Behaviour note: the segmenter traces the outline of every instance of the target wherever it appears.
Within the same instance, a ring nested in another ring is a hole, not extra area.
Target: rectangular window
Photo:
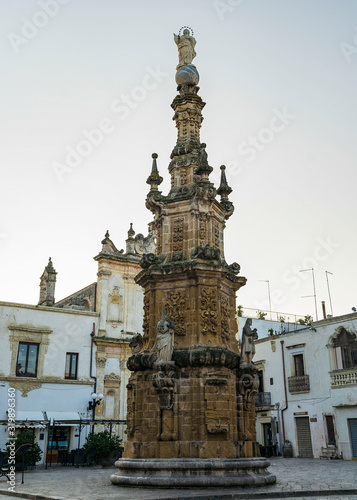
[[[65,377],[67,379],[77,379],[78,356],[78,353],[67,353],[66,356]]]
[[[294,360],[294,366],[295,376],[302,376],[305,374],[304,371],[304,365],[303,354],[298,354],[293,356]]]
[[[38,356],[39,344],[33,343],[23,342],[19,342],[16,370],[16,376],[21,377],[37,377],[37,368]]]

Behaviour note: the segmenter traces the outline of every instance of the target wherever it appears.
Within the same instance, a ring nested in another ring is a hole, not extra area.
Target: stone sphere
[[[197,85],[199,81],[199,74],[195,66],[191,65],[184,65],[186,66],[182,66],[177,70],[176,75],[176,81],[177,85],[182,85],[186,84],[191,85]]]

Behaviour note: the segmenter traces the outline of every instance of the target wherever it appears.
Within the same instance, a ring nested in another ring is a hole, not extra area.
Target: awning
[[[80,417],[78,412],[56,412],[46,411],[47,419],[51,422],[51,426],[54,422],[55,424],[56,425],[77,425],[80,421]]]
[[[15,427],[27,427],[44,428],[46,425],[46,419],[42,411],[16,411],[15,416]]]

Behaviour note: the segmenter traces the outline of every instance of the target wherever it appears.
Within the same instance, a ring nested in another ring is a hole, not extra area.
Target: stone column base
[[[133,459],[121,458],[115,464],[119,471],[110,477],[112,483],[122,485],[164,487],[188,487],[197,486],[202,487],[221,486],[261,486],[276,483],[276,477],[267,471],[270,463],[266,458],[255,457],[257,458],[223,459],[147,459]]]

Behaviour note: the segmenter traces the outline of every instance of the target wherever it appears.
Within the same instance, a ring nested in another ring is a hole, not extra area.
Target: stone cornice
[[[266,337],[259,339],[258,338],[255,342],[254,340],[254,344],[258,344],[266,342],[273,340],[275,340],[282,337],[280,336],[282,335],[276,334],[274,335],[270,335]],[[242,317],[242,319],[246,319],[248,318]]]
[[[108,346],[109,347],[113,345],[114,344],[120,345],[122,344],[127,345],[131,339],[128,338],[120,339],[108,337],[94,337],[93,340],[96,345]]]
[[[237,290],[247,282],[246,278],[242,276],[236,276],[234,272],[232,272],[228,265],[220,261],[215,261],[205,262],[201,260],[183,260],[181,261],[175,261],[167,263],[153,265],[146,269],[144,269],[136,276],[135,281],[140,285],[145,287],[145,283],[164,277],[167,282],[171,279],[176,280],[177,274],[182,275],[182,279],[185,279],[184,272],[189,272],[189,278],[196,277],[205,272],[206,277],[215,277],[220,280],[225,280],[230,281]]]
[[[25,304],[20,303],[4,302],[0,301],[0,307],[13,307],[27,309],[45,311],[53,312],[54,313],[67,314],[84,316],[99,317],[99,312],[94,312],[86,311],[61,308],[54,306],[50,307],[48,306],[44,306]]]
[[[49,334],[53,333],[53,330],[52,330],[48,328],[31,326],[27,325],[10,324],[9,326],[8,324],[8,329],[12,331],[16,331],[32,333]]]
[[[0,376],[0,381],[5,381],[10,383],[10,387],[12,382],[21,382],[41,384],[55,384],[78,385],[93,385],[93,380],[89,379],[79,379],[75,380],[56,377],[47,376],[39,377],[26,377],[4,376]]]
[[[119,262],[124,264],[127,263],[134,264],[139,264],[142,255],[115,254],[112,254],[100,252],[98,255],[93,258],[94,260],[99,262],[103,260]]]

